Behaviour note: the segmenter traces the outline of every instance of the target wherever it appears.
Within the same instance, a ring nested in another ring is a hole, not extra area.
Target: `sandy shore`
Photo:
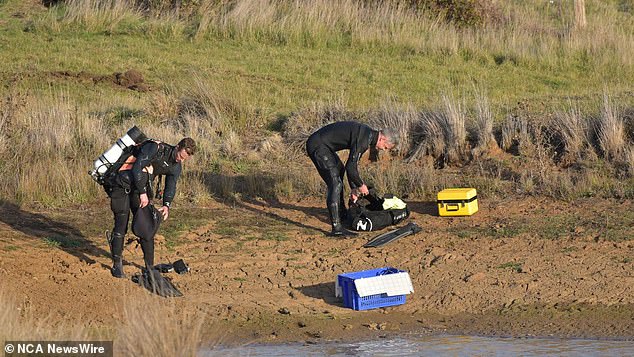
[[[156,262],[171,262],[182,257],[193,270],[185,275],[168,274],[186,296],[174,300],[179,310],[206,316],[206,335],[219,336],[226,342],[301,341],[327,339],[358,339],[393,334],[416,333],[460,333],[485,335],[583,337],[634,339],[634,208],[631,201],[587,200],[569,203],[537,198],[511,198],[504,200],[481,200],[479,213],[471,217],[445,218],[436,216],[434,202],[411,202],[412,220],[424,228],[422,232],[377,249],[361,248],[376,233],[364,234],[355,239],[334,240],[324,235],[329,226],[321,201],[212,203],[206,207],[175,207],[173,218],[164,224],[160,233],[175,236],[157,236]],[[128,278],[139,270],[143,255],[135,243],[128,244],[124,253],[127,280],[110,277],[108,248],[102,233],[111,225],[106,201],[101,205],[60,210],[35,211],[4,204],[0,224],[0,270],[3,290],[24,309],[50,316],[51,321],[65,321],[93,328],[107,328],[123,317],[120,306],[136,294],[148,294]],[[404,305],[362,312],[343,308],[341,301],[333,296],[336,274],[391,265],[409,271],[415,290]],[[167,299],[152,297],[163,304]]]

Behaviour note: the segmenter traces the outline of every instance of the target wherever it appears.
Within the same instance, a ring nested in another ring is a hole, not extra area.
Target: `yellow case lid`
[[[465,199],[469,199],[477,195],[477,192],[475,188],[447,188],[437,193],[438,200],[448,200]]]

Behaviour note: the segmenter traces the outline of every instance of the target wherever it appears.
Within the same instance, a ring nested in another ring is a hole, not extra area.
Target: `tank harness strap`
[[[162,187],[161,189],[163,179],[163,175],[159,175],[159,176],[157,180],[155,199],[162,199],[163,192]]]
[[[119,169],[118,171],[122,171],[131,170],[133,166],[137,159],[134,155],[129,156]],[[138,145],[139,146],[148,141],[152,141],[160,145],[162,142],[158,140],[150,139],[149,139]],[[143,169],[147,172],[151,174],[152,174],[152,170],[151,166],[149,166]]]
[[[120,173],[122,171],[131,170],[133,166],[136,161],[136,157],[134,156],[129,156],[119,169]]]

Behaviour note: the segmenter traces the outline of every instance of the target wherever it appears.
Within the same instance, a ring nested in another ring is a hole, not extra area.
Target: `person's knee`
[[[341,179],[337,178],[338,179],[334,180],[333,190],[336,194],[340,194],[343,190],[343,184]]]
[[[124,234],[127,232],[127,228],[129,216],[127,211],[123,211],[125,212],[119,212],[114,214],[114,227],[113,231],[117,233]]]
[[[327,171],[328,183],[329,185],[336,186],[342,186],[342,181],[340,176],[338,170],[332,169]]]
[[[330,178],[328,184],[329,197],[330,196],[337,199],[338,200],[340,195],[343,190],[343,183],[341,179],[339,177],[337,173],[331,172]]]
[[[114,212],[114,218],[115,222],[120,222],[125,221],[126,223],[129,217],[128,211],[123,210],[119,210],[119,211]]]
[[[140,242],[148,244],[149,242],[150,244],[154,242],[154,235],[151,235],[147,234],[149,235],[144,235],[138,236]]]

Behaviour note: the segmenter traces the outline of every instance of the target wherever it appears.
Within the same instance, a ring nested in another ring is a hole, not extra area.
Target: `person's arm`
[[[146,167],[150,165],[152,161],[155,157],[158,151],[158,144],[154,142],[148,142],[143,144],[139,151],[135,162],[132,168],[132,173],[135,189],[141,194],[147,194],[147,186],[149,175],[145,174],[143,170]]]
[[[176,184],[181,172],[180,164],[173,174],[167,174],[165,177],[165,185],[163,197],[163,206],[170,207],[173,200],[175,196],[176,190]]]
[[[365,185],[359,174],[358,168],[358,164],[362,156],[369,147],[368,139],[369,134],[365,131],[363,126],[355,130],[356,131],[354,140],[351,142],[349,156],[345,166],[349,184],[352,189],[357,188],[365,187]],[[366,191],[368,190],[361,189],[361,191]],[[367,194],[367,192],[362,192],[363,194]]]
[[[168,220],[167,219],[169,215],[169,211],[172,202],[175,196],[176,190],[176,185],[181,173],[182,169],[181,165],[176,165],[174,168],[172,173],[165,175],[165,185],[163,197],[163,207],[159,210],[162,212],[164,220]]]
[[[345,167],[348,179],[349,184],[351,188],[358,188],[364,185],[364,183],[359,174],[358,169],[358,163],[360,159],[364,152],[358,152],[356,148],[350,148],[350,153],[347,161]]]

